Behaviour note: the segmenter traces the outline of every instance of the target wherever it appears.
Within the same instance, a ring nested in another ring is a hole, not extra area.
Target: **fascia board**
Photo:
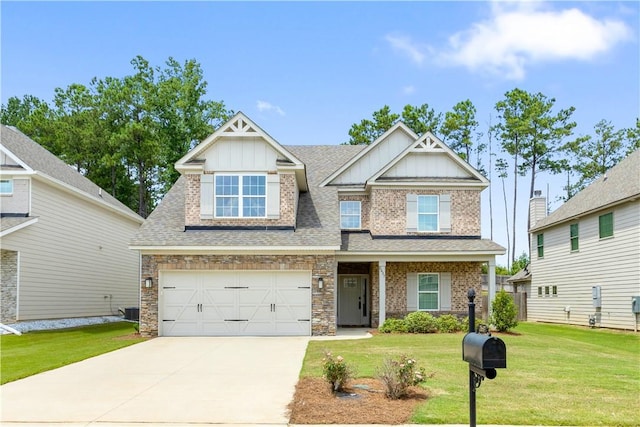
[[[434,182],[424,181],[414,181],[410,182],[404,182],[400,183],[396,182],[367,182],[367,188],[384,187],[393,187],[399,189],[413,189],[416,187],[444,187],[454,189],[461,187],[469,188],[470,187],[487,188],[490,184],[487,182],[445,182],[447,181],[440,182],[432,181]]]
[[[33,173],[35,172],[29,165],[24,162],[17,156],[13,153],[6,147],[2,145],[0,145],[0,150],[2,151],[15,162],[20,166],[25,169],[26,173]]]
[[[83,191],[41,172],[37,172],[33,174],[33,178],[44,182],[66,192],[77,196],[85,200],[118,214],[126,217],[141,224],[145,221],[145,219],[134,213],[126,211],[110,204],[98,197],[94,197]]]
[[[350,252],[336,252],[336,261],[341,262],[385,261],[392,262],[485,262],[492,259],[496,256],[503,255],[505,251],[459,252],[436,253],[404,252],[360,252],[356,253]]]
[[[412,139],[416,140],[420,137],[402,122],[398,122],[377,139],[362,150],[341,167],[324,180],[320,185],[321,188],[331,183],[336,178],[358,161],[376,146],[386,139],[389,135],[399,129],[408,134]]]
[[[10,228],[1,232],[0,233],[0,237],[4,237],[21,229],[25,228],[38,222],[38,217],[35,217],[30,220],[23,223]]]

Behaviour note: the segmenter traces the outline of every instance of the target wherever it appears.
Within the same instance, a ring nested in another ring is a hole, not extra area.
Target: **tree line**
[[[222,101],[207,100],[207,86],[200,63],[193,59],[180,63],[171,57],[161,66],[152,67],[141,55],[130,61],[134,72],[124,77],[93,78],[88,85],[74,83],[65,88],[55,88],[53,102],[48,103],[34,96],[12,97],[0,109],[0,122],[17,128],[66,162],[143,217],[149,214],[179,176],[173,167],[176,161],[233,115]],[[502,183],[509,256],[510,262],[519,265],[523,259],[516,257],[516,202],[518,198],[518,177],[530,176],[528,198],[533,197],[537,173],[567,174],[565,201],[604,173],[631,152],[640,148],[640,120],[628,128],[615,129],[611,122],[604,119],[595,124],[592,135],[574,136],[573,107],[558,109],[554,98],[516,88],[508,92],[495,105],[495,121],[481,131],[475,106],[469,99],[458,102],[450,111],[438,112],[426,103],[418,106],[406,105],[400,113],[395,113],[386,105],[373,113],[371,119],[363,119],[350,127],[348,144],[370,144],[400,120],[420,136],[428,131],[440,138],[459,155],[490,179],[494,171]],[[508,230],[509,222],[505,181],[508,177],[513,179],[511,235]]]

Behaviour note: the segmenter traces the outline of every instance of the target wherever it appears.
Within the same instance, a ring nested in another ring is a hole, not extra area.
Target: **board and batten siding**
[[[18,294],[18,320],[93,316],[118,314],[118,308],[135,307],[139,306],[139,253],[128,249],[129,242],[139,226],[137,222],[37,180],[32,180],[32,216],[38,217],[38,223],[4,237],[2,242],[3,248],[20,252],[20,275]]]
[[[263,172],[276,169],[276,162],[278,158],[278,152],[264,140],[258,137],[241,137],[225,136],[218,141],[213,145],[204,153],[205,161],[205,170],[211,171],[232,172],[246,171],[247,173],[256,171]]]
[[[631,297],[640,295],[640,202],[635,201],[610,210],[606,210],[543,230],[544,238],[544,256],[541,260],[537,256],[537,232],[532,235],[531,261],[532,269],[532,285],[528,300],[528,320],[584,325],[588,325],[589,316],[595,313],[592,300],[592,286],[601,286],[601,327],[635,329],[635,317],[631,310]],[[599,216],[613,211],[614,233],[612,238],[599,239]],[[579,250],[572,253],[570,243],[570,225],[574,223],[579,223]],[[551,295],[553,286],[557,286],[558,293],[555,297]],[[543,295],[545,286],[549,287],[550,296]],[[538,287],[542,287],[542,296],[538,297]]]

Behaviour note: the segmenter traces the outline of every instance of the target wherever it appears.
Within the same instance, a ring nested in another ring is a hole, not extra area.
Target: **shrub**
[[[462,325],[462,331],[467,332],[469,329],[469,318],[468,316],[463,319],[461,323]],[[476,317],[475,320],[475,325],[473,331],[477,331],[479,326],[482,324],[482,319],[480,319]]]
[[[434,333],[438,331],[438,327],[436,319],[429,313],[417,311],[408,314],[405,318],[406,323],[408,332],[413,333]]]
[[[498,331],[502,332],[506,331],[518,325],[517,318],[518,310],[511,296],[503,289],[497,293],[492,305],[492,312],[490,318],[490,322]]]
[[[414,386],[426,381],[427,376],[423,368],[419,368],[415,360],[403,355],[397,360],[385,359],[382,366],[379,371],[378,376],[385,388],[385,395],[391,399],[399,399],[407,395],[409,386]]]
[[[383,324],[379,328],[380,332],[387,333],[404,333],[408,332],[407,325],[404,319],[389,318],[385,320]]]
[[[345,363],[343,357],[338,356],[334,359],[331,353],[327,351],[323,360],[323,376],[329,383],[333,392],[337,392],[342,391],[344,386],[349,379],[353,377],[353,370],[349,365]]]
[[[462,330],[462,324],[456,316],[449,314],[438,316],[437,320],[437,324],[439,332],[446,333],[451,333],[458,332]]]

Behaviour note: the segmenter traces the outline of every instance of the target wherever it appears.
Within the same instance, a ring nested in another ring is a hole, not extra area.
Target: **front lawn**
[[[640,334],[558,325],[522,323],[511,334],[494,334],[505,342],[507,349],[507,369],[499,369],[496,380],[485,380],[477,392],[477,424],[612,426],[640,426]],[[378,368],[385,357],[407,354],[435,375],[425,383],[430,398],[415,411],[411,422],[426,424],[465,424],[469,422],[468,395],[468,364],[462,361],[461,352],[463,333],[456,334],[398,335],[379,334],[368,340],[340,341],[313,341],[309,344],[300,377],[320,377],[322,373],[321,365],[325,350],[341,356],[356,368],[358,377],[375,377]]]
[[[143,338],[129,336],[135,332],[133,325],[127,322],[116,322],[83,327],[55,330],[29,332],[20,336],[10,335],[0,335],[0,384],[6,383],[45,371],[53,369],[143,341]]]

